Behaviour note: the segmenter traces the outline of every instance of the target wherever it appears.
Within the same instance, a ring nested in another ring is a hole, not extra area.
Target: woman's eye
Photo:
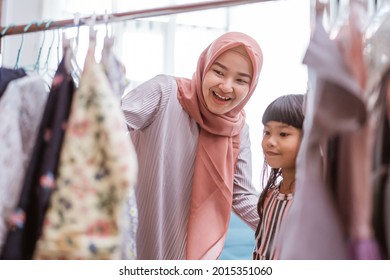
[[[218,75],[222,76],[224,74],[220,71],[215,69],[213,71]]]
[[[237,82],[240,84],[248,84],[249,82],[245,80],[241,79],[237,79]]]

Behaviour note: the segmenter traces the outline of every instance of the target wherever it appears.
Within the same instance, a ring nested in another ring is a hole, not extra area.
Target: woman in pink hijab
[[[258,196],[252,184],[251,169],[251,156],[248,126],[245,122],[245,113],[243,109],[255,90],[262,65],[262,51],[254,39],[245,34],[237,32],[227,32],[214,41],[200,54],[196,71],[191,79],[180,78],[164,75],[159,75],[135,88],[122,99],[122,107],[139,160],[139,171],[136,192],[138,211],[138,228],[136,242],[138,259],[217,259],[222,251],[232,210],[254,230],[259,220],[256,211]]]

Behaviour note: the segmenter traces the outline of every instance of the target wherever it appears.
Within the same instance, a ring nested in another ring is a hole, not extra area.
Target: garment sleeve
[[[163,75],[159,75],[145,82],[124,95],[121,101],[121,107],[123,111],[128,129],[131,130],[141,130],[150,125],[153,121],[165,108],[170,95],[177,91],[177,86],[174,77]]]
[[[253,185],[252,180],[252,168],[250,144],[249,131],[249,127],[246,123],[241,134],[241,138],[240,149],[237,163],[233,189],[233,211],[247,224],[255,231],[259,221],[257,210],[257,204],[259,195]]]

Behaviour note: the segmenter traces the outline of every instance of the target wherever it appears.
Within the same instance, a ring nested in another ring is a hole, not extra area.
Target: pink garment
[[[233,181],[235,165],[240,145],[240,132],[245,122],[245,115],[243,108],[253,93],[257,84],[262,65],[262,52],[257,42],[245,34],[237,32],[229,32],[219,37],[205,49],[199,57],[197,69],[193,76],[192,80],[181,78],[177,78],[178,88],[178,98],[185,111],[197,122],[200,127],[199,139],[197,150],[193,180],[187,237],[187,259],[217,259],[222,250],[229,222],[232,205]],[[254,73],[248,94],[241,104],[231,111],[223,115],[215,115],[208,110],[204,101],[202,91],[202,83],[204,76],[216,58],[226,51],[240,45],[244,46],[252,63]]]
[[[281,246],[280,259],[348,259],[348,253],[344,230],[338,207],[334,199],[331,188],[324,179],[321,144],[334,136],[357,130],[363,125],[367,117],[367,111],[361,95],[361,89],[354,76],[352,76],[336,43],[329,38],[319,19],[316,24],[316,28],[304,58],[304,62],[310,69],[309,75],[315,74],[313,90],[309,91],[306,98],[306,107],[302,141],[297,159],[296,174],[296,190],[293,203],[286,218],[281,234]]]
[[[372,174],[373,142],[375,134],[372,121],[367,120],[360,129],[342,134],[339,141],[338,156],[338,173],[336,187],[336,194],[338,210],[344,227],[345,233],[351,241],[349,243],[349,254],[348,258],[355,259],[380,259],[379,250],[375,240],[372,220],[373,210],[373,192],[371,182]],[[335,40],[341,51],[349,71],[361,89],[361,98],[365,88],[367,77],[365,61],[363,54],[363,38],[358,23],[358,17],[352,8],[348,23],[343,26]]]

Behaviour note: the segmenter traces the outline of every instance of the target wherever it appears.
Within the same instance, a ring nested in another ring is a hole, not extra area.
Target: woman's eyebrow
[[[225,70],[229,69],[226,67],[226,66],[219,62],[216,61],[213,63],[224,69]]]

